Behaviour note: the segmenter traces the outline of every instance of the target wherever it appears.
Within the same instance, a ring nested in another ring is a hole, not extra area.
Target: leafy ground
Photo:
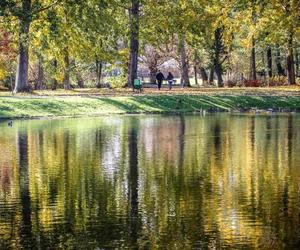
[[[284,111],[300,111],[300,86],[294,87],[242,89],[244,88],[219,89],[213,88],[196,88],[186,89],[176,88],[171,91],[164,90],[160,92],[153,88],[147,89],[142,93],[133,93],[131,89],[98,90],[90,89],[67,91],[41,91],[30,94],[21,94],[13,97],[10,92],[0,92],[0,118],[24,118],[43,117],[95,115],[138,113],[191,112],[198,112],[202,110],[217,111],[249,111],[266,110],[270,109]]]
[[[248,95],[256,94],[257,95],[300,95],[300,85],[290,86],[269,87],[251,88],[244,88],[240,87],[230,88],[220,88],[210,87],[206,88],[202,87],[183,88],[176,86],[170,91],[167,90],[167,86],[163,86],[163,91],[158,91],[155,85],[144,89],[143,93],[133,93],[132,89],[130,88],[109,89],[105,88],[101,89],[94,88],[76,89],[68,91],[60,89],[53,91],[49,90],[35,91],[31,94],[21,94],[17,96],[21,96],[53,96],[82,96],[86,95],[101,96],[114,96],[155,95],[187,95],[204,95],[211,94]],[[0,91],[0,96],[12,96],[11,92],[5,91]]]

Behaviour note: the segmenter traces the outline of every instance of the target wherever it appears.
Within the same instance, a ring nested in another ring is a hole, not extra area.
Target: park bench
[[[133,91],[138,90],[141,92],[142,92],[142,81],[139,79],[135,79],[134,82],[133,87]]]

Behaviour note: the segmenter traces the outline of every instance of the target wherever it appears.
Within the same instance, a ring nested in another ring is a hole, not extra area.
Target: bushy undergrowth
[[[287,86],[288,84],[288,82],[287,77],[283,76],[276,76],[265,80],[261,79],[257,80],[250,80],[246,79],[242,81],[230,80],[226,81],[224,85],[226,87],[270,87],[283,86]],[[300,78],[297,78],[297,84],[300,84]]]
[[[109,84],[111,88],[120,88],[125,86],[126,82],[126,77],[124,76],[116,76],[114,77],[106,77],[105,79],[105,83]]]

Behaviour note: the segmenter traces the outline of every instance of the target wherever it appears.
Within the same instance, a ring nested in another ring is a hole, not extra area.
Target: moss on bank
[[[25,118],[44,117],[67,116],[79,116],[84,115],[91,116],[113,114],[140,113],[160,113],[183,112],[196,112],[201,110],[220,111],[243,111],[251,109],[264,109],[300,111],[300,96],[276,96],[238,95],[209,95],[211,96],[199,95],[138,95],[134,96],[110,97],[88,96],[82,97],[78,96],[60,97],[6,97],[0,97],[0,118]]]

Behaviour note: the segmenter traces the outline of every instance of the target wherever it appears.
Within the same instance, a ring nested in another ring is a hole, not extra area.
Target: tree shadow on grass
[[[110,98],[106,98],[88,97],[90,98],[101,101],[103,103],[108,106],[110,106],[116,108],[116,109],[124,111],[128,113],[132,112],[136,112],[141,111],[142,113],[143,109],[137,104],[132,102],[118,100]]]
[[[228,102],[217,99],[213,99],[213,101],[210,97],[200,96],[185,96],[181,95],[173,96],[168,95],[166,96],[161,95],[159,96],[141,96],[131,97],[124,99],[119,100],[115,98],[104,98],[90,97],[92,98],[114,107],[125,112],[177,112],[184,111],[189,112],[196,111],[202,109],[210,109],[227,110],[235,107]]]
[[[11,99],[1,103],[0,110],[0,117],[7,117],[12,116],[17,117],[42,116],[46,116],[50,115],[55,116],[72,115],[97,114],[101,113],[106,114],[119,112],[120,113],[156,113],[191,112],[203,110],[220,111],[257,109],[267,109],[271,108],[277,110],[283,109],[296,111],[300,111],[300,96],[293,97],[279,96],[240,96],[228,95],[224,96],[220,95],[211,95],[207,96],[203,95],[139,95],[128,97],[107,97],[91,96],[76,100],[70,99],[31,99],[21,100]]]
[[[291,97],[287,98],[283,96],[284,97],[272,96],[222,96],[218,95],[212,96],[192,96],[177,95],[172,96],[168,95],[168,96],[148,96],[131,97],[130,99],[139,109],[153,111],[165,111],[169,112],[176,111],[195,111],[203,109],[208,109],[225,111],[256,108],[265,109],[273,108],[276,109],[285,108],[300,109],[300,97]],[[118,102],[117,100],[114,102]]]
[[[92,98],[100,101],[108,105],[128,113],[133,112],[139,113],[140,112],[160,112],[165,111],[170,112],[175,110],[177,103],[178,103],[177,98],[170,96],[136,96],[134,97],[128,97],[123,99],[111,98],[100,98],[90,97]]]

